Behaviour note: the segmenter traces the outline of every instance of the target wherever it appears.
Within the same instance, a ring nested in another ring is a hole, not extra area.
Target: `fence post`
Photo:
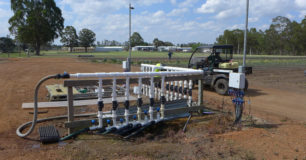
[[[203,81],[204,80],[200,79],[198,81],[198,106],[202,106],[203,104]]]
[[[73,100],[73,90],[72,86],[68,86],[68,94],[67,98],[68,102],[68,122],[70,122],[74,121],[74,115]],[[72,130],[71,128],[68,128],[68,134],[71,134]]]

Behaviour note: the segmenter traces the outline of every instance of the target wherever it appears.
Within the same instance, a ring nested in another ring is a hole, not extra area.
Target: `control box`
[[[231,72],[229,75],[229,87],[234,88],[240,89],[244,89],[245,87],[245,74],[243,73],[235,73]]]
[[[127,64],[128,65],[127,61],[122,61],[122,65],[123,69],[127,69],[128,68]]]

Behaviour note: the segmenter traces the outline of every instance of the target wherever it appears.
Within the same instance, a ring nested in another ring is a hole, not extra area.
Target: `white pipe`
[[[129,110],[127,109],[125,109],[125,115],[124,113],[125,116],[126,124],[130,123],[129,122]]]
[[[113,78],[113,82],[112,93],[112,101],[117,101],[116,85],[116,78]],[[112,110],[112,114],[113,126],[116,126],[117,125],[116,122],[117,115],[116,110]]]
[[[184,82],[184,89],[187,88],[189,87],[187,86],[188,84],[186,79]],[[187,99],[187,94],[184,94],[184,99]]]
[[[175,94],[174,99],[175,100],[179,99],[178,98],[178,92],[175,91],[175,88],[179,87],[178,86],[178,81],[175,81],[174,91],[175,92],[174,96]]]
[[[99,122],[98,127],[101,128],[103,127],[103,112],[102,111],[98,111],[98,115],[97,118],[98,116],[98,120]]]
[[[183,89],[182,86],[183,88],[183,81],[179,81],[179,84],[178,91],[180,91],[180,88]],[[179,99],[182,99],[182,93],[179,92]]]
[[[116,78],[113,78],[113,82],[112,91],[112,101],[117,101],[117,97],[116,88]]]
[[[113,126],[117,126],[116,119],[117,117],[116,110],[112,110],[112,116]]]
[[[150,82],[150,100],[153,99],[154,101],[154,77],[151,77]],[[149,108],[149,113],[150,119],[152,122],[153,118],[153,106],[150,105]]]
[[[162,77],[161,86],[161,94],[162,98],[165,94],[164,91],[165,93],[165,87],[164,86],[165,80],[165,76]],[[160,110],[161,114],[161,118],[165,118],[164,117],[165,104],[162,104],[161,102],[161,109]],[[158,114],[157,116],[158,121],[159,119]]]
[[[130,79],[128,76],[126,79],[126,86],[125,97],[126,95],[125,100],[128,101],[129,101],[129,97],[130,83]],[[130,123],[129,122],[129,110],[127,109],[125,109],[125,115],[124,113],[125,116],[126,124]]]
[[[170,87],[170,92],[169,90],[170,94],[170,101],[173,101],[174,97],[173,96],[174,92],[173,94],[174,90],[173,89],[174,89],[173,82],[172,80],[170,83],[169,89]],[[171,85],[172,86],[172,92],[171,89]]]
[[[138,82],[139,87],[138,90],[139,88],[138,93],[138,99],[140,99],[142,95],[141,87],[142,85],[142,79],[140,76]],[[142,113],[141,107],[137,107],[137,113],[138,121],[141,121],[141,111]],[[143,85],[144,87],[143,91],[145,91],[145,85]]]
[[[151,77],[150,80],[150,93],[149,98],[154,98],[154,77]]]
[[[146,67],[148,67],[154,69],[166,69],[178,71],[194,71],[195,69],[186,68],[178,67],[164,66],[158,66],[147,64],[141,64],[141,66]]]
[[[164,81],[165,83],[165,76],[162,76],[161,87],[161,96],[164,96],[165,95],[164,91],[165,93]]]
[[[169,101],[170,97],[169,99],[170,94],[169,96],[169,90],[166,90],[166,101]],[[170,86],[169,82],[166,82],[166,87],[168,84],[169,88]],[[169,71],[168,68],[167,71]]]
[[[102,79],[99,79],[98,94],[98,103],[104,100],[101,98],[103,97],[102,93],[102,89],[103,85]],[[98,111],[98,115],[97,115],[99,123],[98,126],[100,128],[104,127],[103,126],[103,113],[102,111]]]
[[[98,101],[102,101],[103,94],[102,93],[102,80],[100,77],[99,81],[98,94]]]
[[[141,98],[142,92],[142,79],[140,76],[138,80],[138,86],[139,84],[138,89],[138,98]]]
[[[192,105],[192,96],[189,95],[188,100],[189,101],[188,104],[190,108]],[[193,84],[192,80],[189,80],[189,91],[190,89],[192,93],[192,82]]]
[[[201,70],[194,70],[190,71],[183,71],[165,72],[120,72],[102,73],[80,73],[70,74],[70,77],[73,78],[109,78],[126,77],[149,77],[162,76],[166,76],[170,77],[171,76],[176,77],[174,76],[191,75],[200,75],[204,72]]]
[[[126,79],[126,85],[125,96],[125,100],[128,101],[129,101],[129,97],[130,83],[130,79],[128,76]]]

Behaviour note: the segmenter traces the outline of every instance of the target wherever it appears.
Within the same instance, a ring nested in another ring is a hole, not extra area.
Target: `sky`
[[[175,44],[193,42],[210,43],[214,43],[217,37],[226,29],[243,29],[245,24],[246,0],[55,0],[59,8],[60,6],[65,22],[65,26],[71,25],[75,27],[78,32],[83,28],[87,28],[95,32],[97,41],[108,40],[114,40],[123,42],[128,40],[129,14],[129,2],[135,8],[132,12],[132,32],[139,32],[145,41],[152,43],[153,39],[157,38],[164,41],[169,41]],[[274,17],[279,16],[284,16],[292,20],[299,22],[303,19],[306,14],[306,0],[250,0],[249,23],[249,28],[253,27],[264,30],[269,27]],[[13,14],[10,8],[10,0],[0,0],[0,37],[6,36],[10,34],[8,28],[9,27],[8,20]],[[55,43],[60,44],[58,38]]]

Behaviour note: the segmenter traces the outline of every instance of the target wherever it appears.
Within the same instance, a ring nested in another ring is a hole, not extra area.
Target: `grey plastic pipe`
[[[17,128],[16,133],[19,137],[25,137],[32,133],[32,132],[34,129],[37,122],[38,105],[38,92],[40,87],[42,83],[49,79],[56,78],[57,78],[57,75],[51,75],[47,76],[41,79],[38,83],[35,88],[34,99],[34,111],[32,123],[31,127],[27,132],[23,134],[20,130],[24,128]]]

